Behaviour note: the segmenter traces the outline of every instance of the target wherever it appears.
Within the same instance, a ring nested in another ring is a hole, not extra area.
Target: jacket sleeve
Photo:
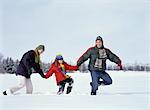
[[[42,70],[39,72],[39,73],[42,78],[45,78],[45,76]]]
[[[34,70],[39,73],[43,72],[40,66],[40,64],[35,62],[35,56],[34,52],[31,52],[30,55],[31,59],[30,57],[30,63],[31,63]]]
[[[109,60],[117,64],[121,64],[121,61],[119,57],[113,53],[108,49],[106,49],[106,52]]]
[[[37,73],[39,73],[42,78],[45,78],[45,76],[42,69],[41,70],[40,64],[36,63],[34,63],[33,68]]]
[[[45,76],[45,78],[49,78],[51,75],[52,77],[52,75],[54,72],[53,66],[52,65]]]
[[[90,48],[78,59],[77,64],[79,66],[86,61],[87,61],[91,54],[91,48]]]
[[[66,71],[67,70],[73,71],[76,70],[74,71],[78,70],[79,67],[77,66],[73,66],[66,63],[64,63]]]
[[[45,78],[45,76],[40,66],[40,64],[35,62],[35,56],[34,52],[30,52],[29,55],[30,53],[30,63],[34,66],[32,66],[35,71],[41,75],[41,77]]]

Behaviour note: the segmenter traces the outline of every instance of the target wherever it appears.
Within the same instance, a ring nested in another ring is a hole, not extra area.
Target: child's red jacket
[[[59,68],[59,64],[58,67],[53,63],[45,76],[46,78],[50,78],[48,77],[52,76],[53,73],[55,73],[56,81],[58,85],[59,83],[60,82],[66,79],[67,78],[65,74],[64,75],[60,69]],[[77,66],[72,66],[68,64],[65,62],[62,64],[64,65],[66,72],[68,70],[73,71],[74,70],[78,70],[79,67]]]

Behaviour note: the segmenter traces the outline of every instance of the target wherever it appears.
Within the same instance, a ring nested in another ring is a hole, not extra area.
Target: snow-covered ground
[[[74,73],[70,74],[74,80],[74,86],[71,94],[67,95],[66,94],[60,95],[56,95],[58,88],[56,85],[55,77],[53,75],[51,78],[47,79],[43,79],[37,74],[32,75],[32,79],[34,88],[34,93],[31,95],[26,95],[25,93],[25,89],[22,90],[18,92],[13,96],[0,96],[0,110],[150,110],[150,73],[146,72],[132,72],[112,71],[108,71],[113,80],[113,84],[109,86],[105,86],[99,87],[98,95],[96,96],[91,96],[90,93],[91,88],[89,84],[91,80],[90,74],[88,73],[82,74],[84,73]],[[0,75],[0,92],[16,84],[17,83],[16,76],[14,75],[4,74],[6,75]]]

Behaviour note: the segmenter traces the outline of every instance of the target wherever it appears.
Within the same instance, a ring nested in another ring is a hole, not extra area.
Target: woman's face
[[[44,52],[41,48],[39,51],[38,49],[39,54],[42,54]]]
[[[63,62],[63,60],[58,60],[58,61],[61,65]]]

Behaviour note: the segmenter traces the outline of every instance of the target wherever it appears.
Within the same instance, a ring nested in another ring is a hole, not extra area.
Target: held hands
[[[39,74],[40,74],[42,78],[46,79],[46,75],[44,75],[43,70],[42,72],[42,68],[39,72]]]
[[[48,78],[45,74],[44,78],[46,79],[50,78],[49,77]]]
[[[77,69],[75,70],[78,71],[79,70],[79,66],[77,65],[76,64]]]

